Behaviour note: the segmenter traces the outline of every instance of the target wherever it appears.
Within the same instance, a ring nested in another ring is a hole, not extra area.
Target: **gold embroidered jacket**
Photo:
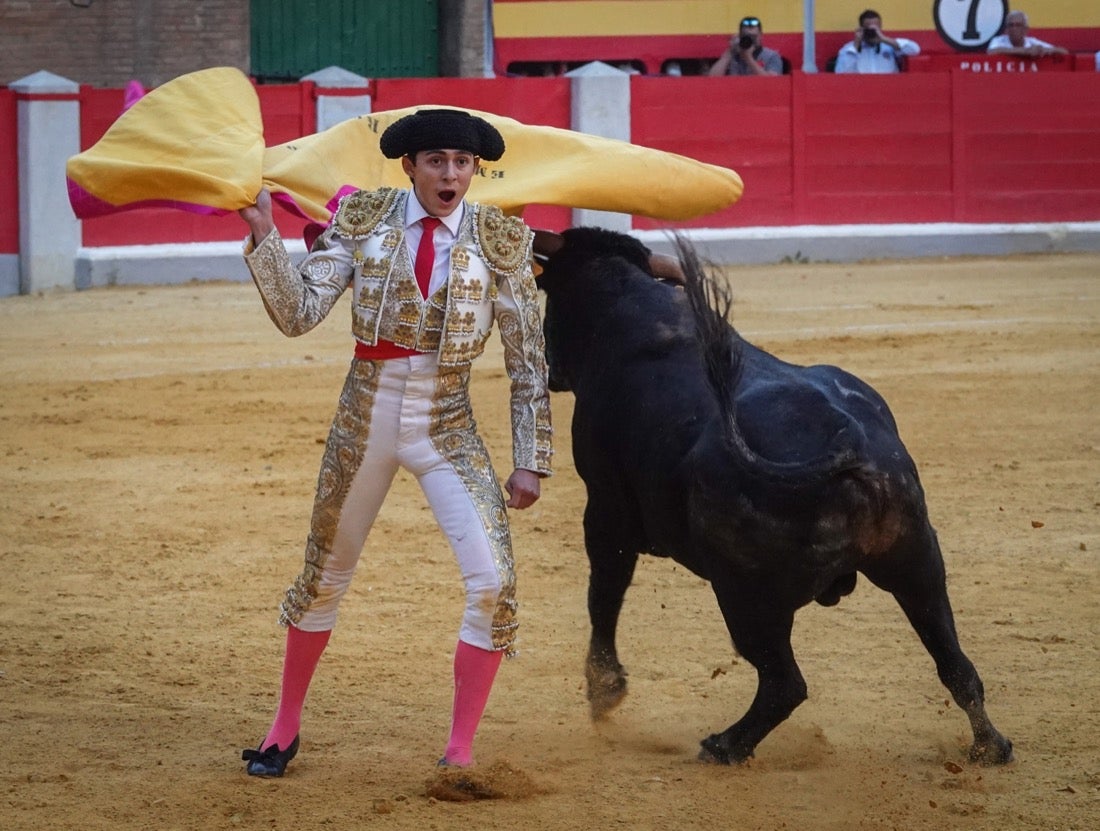
[[[384,189],[354,192],[343,198],[331,223],[296,270],[276,229],[254,248],[246,242],[245,259],[271,319],[286,336],[304,335],[322,321],[349,285],[353,288],[352,331],[357,340],[373,345],[381,338],[418,351],[437,352],[441,367],[465,368],[482,352],[495,320],[498,324],[510,381],[514,467],[550,474],[551,430],[544,345],[535,284],[530,265],[532,232],[520,219],[507,217],[494,206],[468,204],[452,250],[448,283],[426,300],[420,297],[404,238],[404,219],[408,190]]]

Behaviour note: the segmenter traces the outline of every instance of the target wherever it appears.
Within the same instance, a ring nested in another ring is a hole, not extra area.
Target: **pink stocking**
[[[459,640],[455,653],[454,664],[455,692],[451,735],[444,756],[448,764],[463,767],[472,764],[472,743],[486,704],[503,655],[503,651],[487,651]]]
[[[264,750],[275,744],[281,750],[286,750],[298,734],[304,703],[314,671],[331,635],[331,630],[315,632],[304,631],[288,625],[280,699],[274,721],[260,749]]]

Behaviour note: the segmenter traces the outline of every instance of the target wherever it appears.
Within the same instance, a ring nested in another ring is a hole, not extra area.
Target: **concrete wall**
[[[79,106],[77,84],[48,72],[40,71],[10,85],[17,97],[19,241],[19,292],[25,293],[52,288],[74,288],[74,256],[81,239],[80,223],[73,214],[67,195],[64,161],[79,151]]]
[[[491,48],[486,39],[491,7],[491,0],[439,0],[439,24],[440,36],[439,45],[440,75],[444,77],[481,77],[488,75],[491,62]]]

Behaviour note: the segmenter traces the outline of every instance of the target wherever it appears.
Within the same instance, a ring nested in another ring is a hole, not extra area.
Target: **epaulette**
[[[381,188],[374,190],[358,190],[342,198],[333,217],[333,225],[341,236],[351,239],[360,239],[370,234],[391,209],[399,191],[393,188]]]
[[[524,264],[533,233],[519,217],[506,216],[498,207],[489,205],[478,205],[477,224],[479,243],[482,255],[493,270],[503,274],[512,274]]]

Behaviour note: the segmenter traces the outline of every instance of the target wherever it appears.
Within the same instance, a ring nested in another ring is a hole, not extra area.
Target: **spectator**
[[[883,32],[881,15],[876,11],[868,9],[861,13],[854,39],[843,46],[838,55],[835,67],[835,73],[881,74],[898,73],[901,69],[903,57],[920,54],[920,46],[912,40],[888,36]]]
[[[758,17],[745,17],[740,21],[738,35],[731,38],[729,44],[708,71],[709,76],[774,76],[783,74],[783,61],[779,53],[762,45],[762,24]]]
[[[1058,54],[1063,55],[1068,54],[1068,50],[1029,36],[1029,24],[1027,16],[1023,11],[1012,11],[1005,17],[1004,33],[996,36],[991,40],[986,51],[991,54],[1010,55],[1025,57],[1038,57]]]

